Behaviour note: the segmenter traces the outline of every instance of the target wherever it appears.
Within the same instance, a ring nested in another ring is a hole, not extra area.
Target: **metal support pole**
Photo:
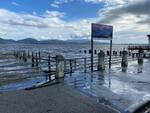
[[[50,54],[48,57],[48,66],[49,74],[51,71],[51,65],[50,58]]]
[[[93,37],[91,35],[91,72],[93,72]]]
[[[110,50],[109,63],[109,69],[111,69],[111,65],[112,53],[112,38],[110,41]]]

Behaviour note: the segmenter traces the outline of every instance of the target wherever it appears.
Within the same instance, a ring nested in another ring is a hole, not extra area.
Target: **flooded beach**
[[[116,59],[112,65],[111,70],[107,64],[105,71],[96,71],[92,72],[88,70],[91,68],[87,68],[86,72],[82,68],[75,70],[69,74],[65,74],[64,83],[70,86],[81,93],[88,96],[93,99],[97,100],[99,102],[112,107],[123,113],[133,112],[136,109],[142,104],[147,102],[150,98],[149,91],[150,91],[149,86],[150,86],[149,69],[150,60],[145,58],[143,65],[139,65],[136,58],[130,58],[128,62],[128,67],[123,72],[121,65],[120,57],[115,56],[112,58]],[[90,54],[83,51],[87,51],[90,49],[88,45],[72,46],[73,45],[59,45],[59,48],[52,48],[55,45],[39,45],[37,48],[37,45],[14,45],[10,49],[6,44],[4,48],[1,47],[1,51],[9,51],[6,53],[2,52],[0,62],[1,62],[0,66],[1,72],[0,71],[1,76],[0,92],[3,92],[19,90],[29,88],[33,86],[37,86],[44,83],[48,81],[47,76],[48,76],[42,69],[46,69],[44,62],[41,61],[40,67],[36,68],[32,68],[30,63],[31,59],[25,63],[23,61],[15,59],[10,51],[13,51],[17,49],[22,50],[29,51],[27,50],[36,51],[50,52],[50,54],[60,54],[64,55],[65,59],[69,59],[78,58],[86,58],[90,57]],[[106,52],[110,47],[107,45],[97,45],[94,49],[98,51],[102,50]],[[127,47],[127,45],[114,45],[113,50],[120,51]],[[77,61],[75,62],[82,66],[83,64]],[[97,70],[97,62],[94,69]],[[71,47],[75,47],[70,51],[69,48]],[[96,59],[97,54],[93,55]]]

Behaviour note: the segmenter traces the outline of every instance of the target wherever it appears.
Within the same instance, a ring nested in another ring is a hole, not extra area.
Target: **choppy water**
[[[53,53],[55,53],[64,54],[66,57],[67,55],[72,56],[76,55],[80,55],[82,54],[78,52],[81,50],[81,51],[85,50],[89,50],[90,48],[90,43],[88,44],[0,44],[0,51],[2,52],[6,52],[16,50],[23,50],[38,51],[47,51]],[[106,51],[109,50],[109,45],[99,44],[95,44],[94,47],[97,51],[102,50]],[[122,50],[128,46],[126,45],[113,45],[113,50],[119,51]]]
[[[31,53],[31,51],[35,52],[40,51],[45,52],[49,52],[53,54],[62,54],[66,57],[65,58],[81,57],[85,56],[89,56],[88,51],[87,54],[86,54],[82,51],[87,50],[87,52],[90,48],[90,44],[0,44],[0,50],[1,54],[7,53],[11,52],[11,53],[15,50],[24,50],[28,51],[28,49]],[[0,77],[4,79],[15,78],[15,80],[14,81],[19,78],[25,75],[19,73],[21,69],[25,68],[29,68],[31,66],[29,65],[25,65],[27,66],[22,65],[22,63],[17,62],[15,58],[8,58],[9,56],[5,55],[7,56],[2,55],[0,57]],[[100,50],[109,50],[109,45],[100,44],[96,44],[93,48],[97,50],[97,52]],[[126,46],[118,45],[114,45],[113,48],[113,50],[123,50],[124,47],[128,47],[125,45]],[[13,70],[17,69],[19,70],[14,72],[16,72],[16,74],[13,72],[8,70]],[[27,70],[22,70],[22,72],[29,71]],[[18,76],[17,75],[16,77],[17,73],[21,74]],[[5,75],[6,72],[9,75]],[[10,84],[10,85],[13,90],[13,87]],[[3,84],[1,83],[0,83],[1,86]],[[19,85],[17,86],[21,86],[23,85]],[[17,87],[14,87],[15,90],[16,88]],[[18,88],[19,90],[20,88],[20,87]],[[40,74],[42,75],[41,72]],[[12,82],[7,82],[10,83]],[[26,74],[25,76],[27,76]],[[9,89],[11,88],[7,88]],[[81,51],[83,52],[80,52]]]
[[[83,93],[90,96],[90,97],[95,98],[99,101],[114,107],[122,112],[131,111],[136,108],[133,108],[137,105],[135,104],[139,104],[148,100],[150,100],[150,73],[149,69],[150,65],[150,61],[149,60],[145,60],[144,64],[141,68],[138,64],[137,66],[137,61],[130,61],[126,72],[122,72],[120,64],[118,64],[112,65],[112,69],[110,71],[107,69],[103,72],[84,73],[83,71],[77,71],[70,76],[71,75],[66,75],[65,80],[66,83],[71,86]],[[84,45],[76,44],[56,44],[58,45],[52,44],[33,44],[35,45],[27,44],[7,44],[9,45],[2,44],[4,45],[0,45],[0,49],[1,53],[11,52],[14,50],[21,50],[40,51],[44,51],[53,53],[57,54],[62,54],[67,58],[87,56],[90,54],[86,53],[88,54],[83,53],[84,50],[89,50],[90,48],[90,44],[82,44]],[[47,80],[44,74],[42,73],[38,73],[43,76],[32,77],[18,82],[5,84],[0,86],[0,92],[7,91],[18,90],[26,88],[46,81]],[[6,71],[14,69],[13,65],[14,67],[18,69],[24,68],[25,67],[20,64],[16,63],[15,59],[0,58],[0,71],[4,70]],[[105,45],[97,44],[94,47],[97,51],[102,50],[106,51],[109,50],[109,45]],[[113,45],[113,50],[120,51],[127,47],[127,45]],[[10,72],[9,75],[6,79],[13,77],[17,77],[19,76],[13,75],[12,76]],[[6,77],[2,72],[0,75],[1,78]],[[5,67],[2,66],[6,65],[5,66],[9,65],[9,68]],[[81,49],[82,53],[80,51]],[[36,70],[31,70],[34,71]],[[22,76],[24,75],[19,75]]]

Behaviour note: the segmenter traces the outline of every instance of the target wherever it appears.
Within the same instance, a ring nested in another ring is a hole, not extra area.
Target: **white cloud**
[[[44,39],[58,39],[65,40],[70,39],[75,36],[86,37],[90,38],[89,37],[90,33],[90,28],[91,22],[93,22],[97,21],[95,18],[91,19],[85,19],[67,22],[62,19],[65,18],[65,13],[56,11],[45,11],[45,12],[42,17],[41,15],[40,17],[35,15],[27,14],[22,14],[9,11],[4,9],[0,9],[0,26],[4,26],[0,28],[0,33],[2,38],[12,39],[16,39],[16,40],[29,37],[39,39],[37,40]]]
[[[52,7],[59,8],[59,5],[57,4],[56,4],[53,3],[49,5]]]
[[[99,19],[99,23],[110,24],[114,26],[114,34],[115,40],[116,40],[123,43],[124,42],[131,42],[146,43],[147,41],[146,35],[149,33],[149,29],[148,29],[150,26],[149,24],[150,20],[149,16],[150,14],[150,7],[147,5],[150,3],[149,0],[128,0],[128,3],[123,4],[125,5],[120,5],[107,7],[103,9],[98,12],[100,20]]]
[[[30,37],[38,39],[60,39],[65,40],[70,39],[76,36],[78,36],[84,38],[90,38],[91,28],[91,23],[96,22],[113,25],[114,27],[114,42],[130,42],[142,42],[147,42],[146,36],[149,32],[149,27],[150,27],[149,23],[150,21],[149,10],[150,12],[149,7],[143,7],[141,6],[143,2],[139,0],[84,0],[87,2],[94,2],[92,3],[105,2],[105,4],[107,4],[105,8],[101,9],[98,13],[98,16],[94,18],[89,18],[72,21],[66,21],[64,20],[67,15],[63,12],[53,11],[45,11],[45,12],[42,16],[38,16],[34,14],[33,15],[29,14],[24,14],[12,12],[4,9],[0,9],[0,26],[4,27],[0,27],[0,31],[1,37],[6,38],[12,38],[19,39],[23,38]],[[60,4],[69,2],[69,0],[64,1],[66,2],[59,0],[61,1],[55,1],[56,4],[60,5]],[[140,2],[139,5],[135,5],[139,3]],[[144,41],[143,37],[145,37]],[[145,1],[147,0],[142,0]],[[135,39],[137,38],[138,40]]]
[[[13,2],[10,4],[17,6],[19,6],[19,4],[15,2]]]
[[[52,7],[59,8],[60,6],[60,5],[70,2],[75,1],[73,0],[54,0],[54,2],[49,5]]]

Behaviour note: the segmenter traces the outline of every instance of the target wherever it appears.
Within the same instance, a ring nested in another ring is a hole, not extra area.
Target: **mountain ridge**
[[[16,40],[10,39],[6,39],[0,38],[0,44],[16,44],[14,43],[23,44],[69,44],[67,43],[74,44],[90,44],[90,40],[86,39],[76,40],[60,40],[54,39],[40,40],[40,41],[33,38],[27,38],[15,41]],[[107,43],[102,43],[103,44],[109,44]],[[97,43],[101,43],[101,42],[95,42]]]

